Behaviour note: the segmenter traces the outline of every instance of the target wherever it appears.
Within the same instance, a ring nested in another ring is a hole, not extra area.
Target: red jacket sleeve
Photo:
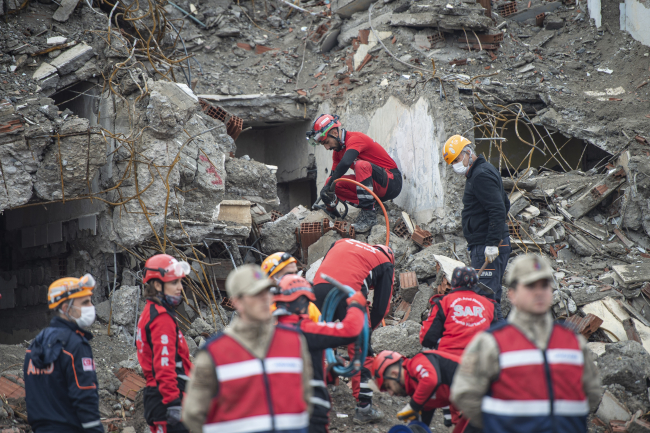
[[[151,323],[151,337],[153,357],[153,369],[158,387],[161,394],[163,403],[168,404],[180,398],[180,394],[175,363],[177,339],[176,326],[172,317],[168,314],[161,314]]]
[[[442,338],[444,331],[445,318],[444,313],[440,307],[439,301],[440,297],[436,295],[431,302],[432,306],[429,316],[422,324],[419,336],[422,346],[428,348],[437,349],[439,340]]]
[[[431,363],[427,357],[421,354],[419,354],[411,359],[409,366],[409,375],[418,383],[410,402],[411,407],[417,411],[421,410],[427,402],[432,396],[438,384],[439,380],[436,368]]]
[[[364,323],[364,310],[358,304],[349,306],[345,318],[339,322],[320,322],[316,323],[309,320],[303,320],[300,325],[300,328],[307,341],[310,351],[317,350],[322,350],[352,343],[355,341],[362,330]]]

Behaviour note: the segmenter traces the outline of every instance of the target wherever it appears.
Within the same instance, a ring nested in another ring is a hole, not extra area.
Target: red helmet
[[[291,302],[297,299],[301,296],[306,296],[311,301],[317,300],[310,284],[305,278],[292,274],[284,276],[280,281],[278,290],[273,298],[273,302]]]
[[[395,262],[394,254],[391,248],[385,245],[379,245],[373,245],[373,247],[378,249],[382,251],[389,259],[392,264],[393,264],[394,266]]]
[[[144,269],[144,275],[143,282],[146,283],[152,279],[158,279],[164,282],[169,282],[184,277],[189,274],[191,270],[190,265],[186,262],[179,262],[172,256],[165,254],[159,254],[151,257],[146,261]]]
[[[329,131],[333,128],[341,127],[341,123],[338,116],[327,114],[321,114],[314,122],[311,130],[306,133],[307,139],[312,145],[316,146],[323,142],[327,138]]]
[[[384,379],[384,374],[387,368],[405,358],[404,356],[399,353],[394,351],[384,350],[379,353],[375,358],[372,365],[371,369],[371,373],[374,380],[377,386],[380,390],[384,390],[383,386],[385,378]]]

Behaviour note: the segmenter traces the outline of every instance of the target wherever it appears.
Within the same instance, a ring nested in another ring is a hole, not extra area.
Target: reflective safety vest
[[[304,399],[302,379],[303,363],[301,356],[301,342],[298,331],[277,325],[265,359],[259,359],[250,353],[233,338],[223,333],[218,334],[206,344],[205,348],[211,356],[215,365],[218,382],[218,395],[213,398],[203,430],[204,433],[260,433],[265,432],[306,433],[309,425],[309,417]]]
[[[577,337],[572,331],[559,324],[554,325],[547,348],[544,352],[538,348],[519,330],[510,323],[489,330],[495,338],[500,351],[499,358],[500,373],[482,402],[482,409],[485,432],[513,433],[518,432],[534,432],[583,433],[587,431],[586,425],[589,406],[582,384],[584,361]]]

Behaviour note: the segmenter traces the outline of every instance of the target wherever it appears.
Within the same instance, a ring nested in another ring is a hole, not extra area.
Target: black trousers
[[[481,293],[481,295],[496,301],[496,312],[499,320],[504,320],[501,309],[502,287],[501,282],[508,262],[511,250],[509,236],[506,236],[499,246],[499,254],[495,261],[489,264],[479,277],[479,281],[492,289],[495,293]],[[482,267],[485,261],[485,245],[474,245],[469,248],[470,254],[471,266],[478,270]]]
[[[167,424],[167,407],[162,401],[162,396],[157,387],[146,387],[144,390],[143,401],[144,399],[144,416],[147,423],[150,427],[161,427],[166,428],[166,433],[189,433],[189,431],[181,422],[172,426]]]

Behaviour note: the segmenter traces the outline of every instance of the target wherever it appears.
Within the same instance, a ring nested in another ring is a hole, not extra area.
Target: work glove
[[[401,421],[406,422],[412,421],[418,418],[419,418],[419,412],[415,411],[411,406],[410,404],[406,404],[406,406],[400,410],[397,414],[397,418]]]
[[[499,250],[497,246],[486,246],[484,253],[485,255],[486,260],[491,263],[497,258],[499,254]]]
[[[168,425],[172,426],[177,424],[181,422],[181,415],[182,407],[180,406],[171,406],[167,408],[166,416],[167,414],[167,421]]]
[[[352,296],[347,299],[348,306],[349,305],[353,304],[351,303],[356,303],[364,307],[367,305],[367,300],[361,291],[357,292]]]
[[[336,196],[334,191],[330,189],[330,185],[325,185],[321,190],[320,194],[321,200],[322,200],[324,204],[328,205],[332,204],[335,200]]]

